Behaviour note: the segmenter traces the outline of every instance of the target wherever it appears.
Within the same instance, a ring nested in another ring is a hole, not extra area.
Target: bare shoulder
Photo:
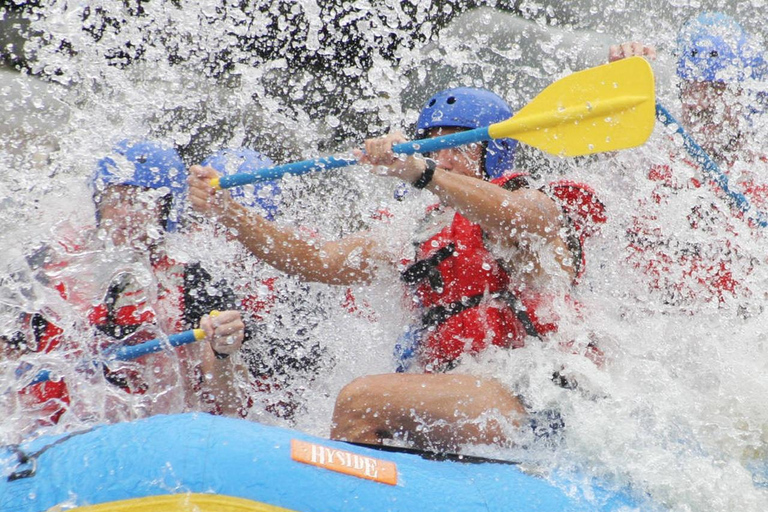
[[[532,227],[538,227],[546,230],[539,234],[547,235],[553,227],[559,226],[562,222],[561,210],[558,205],[551,197],[541,190],[529,188],[523,188],[509,192],[510,202],[519,210],[523,220],[527,222]]]

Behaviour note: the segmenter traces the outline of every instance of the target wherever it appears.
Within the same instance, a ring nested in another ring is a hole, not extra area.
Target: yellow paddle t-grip
[[[221,190],[220,182],[220,178],[218,177],[216,178],[211,178],[209,182],[210,186],[216,190]]]
[[[204,339],[206,335],[203,329],[199,328],[195,328],[197,329],[193,329],[194,336],[197,341]],[[212,318],[218,316],[222,313],[221,312],[217,310],[213,310],[208,314]]]
[[[194,336],[197,341],[204,339],[206,335],[203,329],[197,328],[193,330]]]

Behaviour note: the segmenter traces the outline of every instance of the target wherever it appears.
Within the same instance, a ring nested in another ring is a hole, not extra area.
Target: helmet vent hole
[[[146,155],[141,155],[136,159],[139,164],[143,164],[147,162],[148,158]]]
[[[710,52],[710,57],[715,58],[717,58],[719,56],[718,51],[714,50]]]
[[[456,98],[452,96],[451,96],[447,98],[446,103],[449,104],[454,104],[456,102]]]
[[[430,107],[434,106],[437,100],[434,98],[429,102],[428,107]]]

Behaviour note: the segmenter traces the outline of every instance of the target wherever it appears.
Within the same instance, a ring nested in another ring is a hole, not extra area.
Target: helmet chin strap
[[[482,148],[480,162],[480,172],[484,181],[489,181],[493,179],[487,172],[486,165],[488,153],[488,140],[479,142]],[[432,137],[437,136],[436,130],[444,127],[436,126],[424,131],[417,131],[416,136],[413,140],[420,140]],[[470,130],[467,128],[463,130]]]
[[[481,169],[481,173],[484,181],[490,181],[491,177],[488,173],[486,169],[486,165],[488,149],[488,142],[486,141],[481,142],[482,148],[480,163]]]
[[[169,193],[161,198],[160,217],[160,223],[164,230],[168,232],[168,224],[173,207],[173,195]],[[177,223],[180,219],[176,219]]]

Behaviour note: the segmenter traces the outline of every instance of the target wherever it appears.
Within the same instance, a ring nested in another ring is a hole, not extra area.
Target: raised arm
[[[219,175],[210,167],[192,166],[190,170],[189,191],[190,202],[196,210],[214,218],[230,229],[239,241],[253,254],[277,269],[286,273],[299,276],[305,280],[340,285],[369,282],[384,259],[375,240],[362,236],[346,237],[337,241],[321,241],[303,238],[294,231],[266,220],[231,199],[226,191],[216,191],[210,185],[210,180]]]
[[[541,191],[529,189],[521,189],[510,191],[488,182],[473,177],[454,174],[437,167],[433,178],[426,188],[439,197],[442,203],[454,208],[470,220],[480,225],[486,233],[503,246],[519,245],[519,234],[527,233],[535,234],[548,241],[555,242],[560,239],[558,232],[561,228],[560,211],[552,200]],[[416,180],[423,172],[424,162],[414,161]]]
[[[462,174],[455,169],[444,169],[439,163],[425,188],[437,195],[442,203],[455,209],[468,219],[481,226],[492,242],[503,248],[518,247],[527,235],[535,235],[555,248],[554,254],[561,266],[569,272],[573,269],[570,252],[562,236],[562,213],[554,201],[541,191],[528,189],[510,191],[474,176]],[[427,166],[425,160],[412,156],[402,159],[392,153],[391,145],[404,140],[401,134],[395,133],[383,138],[366,141],[366,152],[356,154],[361,162],[384,167],[383,173],[413,184],[423,176]]]

